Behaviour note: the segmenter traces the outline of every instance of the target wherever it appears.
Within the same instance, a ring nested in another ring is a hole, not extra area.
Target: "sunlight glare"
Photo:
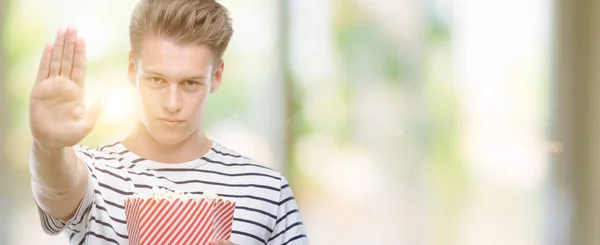
[[[105,97],[103,112],[101,119],[104,122],[112,125],[123,124],[131,120],[134,113],[134,105],[135,101],[130,93],[126,90],[119,90]]]

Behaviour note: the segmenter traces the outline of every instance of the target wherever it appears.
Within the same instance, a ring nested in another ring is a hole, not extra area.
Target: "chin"
[[[155,131],[149,131],[152,138],[162,145],[168,146],[172,146],[177,145],[183,142],[189,138],[190,136],[189,134],[185,134],[181,132],[165,131],[161,130],[157,130]]]
[[[168,146],[172,146],[177,145],[189,139],[193,134],[195,130],[191,130],[188,128],[181,128],[177,130],[167,129],[160,126],[162,125],[157,125],[149,124],[151,125],[144,124],[147,132],[150,136],[152,138],[157,142],[162,145]]]
[[[186,139],[182,137],[178,137],[178,135],[172,135],[174,134],[168,135],[161,134],[159,135],[152,135],[152,136],[156,141],[162,145],[168,146],[172,146],[177,145],[184,141]]]
[[[189,139],[193,134],[193,130],[192,132],[184,131],[160,130],[152,130],[154,131],[149,131],[152,138],[153,138],[159,143],[162,145],[169,146],[174,146],[182,143]]]

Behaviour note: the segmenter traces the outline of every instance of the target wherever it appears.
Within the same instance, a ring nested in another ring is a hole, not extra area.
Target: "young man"
[[[222,56],[233,33],[227,10],[213,0],[140,0],[133,13],[130,26],[131,51],[129,57],[129,80],[136,89],[141,108],[138,127],[125,139],[93,149],[78,144],[93,128],[102,107],[98,102],[89,110],[85,109],[83,98],[86,57],[84,40],[78,36],[75,27],[61,28],[54,43],[46,46],[40,64],[37,80],[32,90],[30,105],[30,125],[34,140],[30,157],[33,195],[39,208],[42,226],[48,234],[67,233],[71,244],[129,244],[123,207],[124,198],[138,191],[148,191],[155,187],[161,187],[176,191],[199,193],[210,191],[237,202],[230,241],[213,241],[213,244],[309,244],[291,188],[283,176],[207,138],[202,129],[203,110],[207,97],[218,89],[222,79],[224,67]]]

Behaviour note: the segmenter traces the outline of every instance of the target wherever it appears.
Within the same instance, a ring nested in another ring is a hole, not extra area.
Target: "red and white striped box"
[[[209,245],[213,239],[226,240],[230,239],[232,225],[235,207],[235,202],[218,198],[153,198],[133,197],[125,199],[125,212],[130,245],[157,245],[161,244],[178,245]]]

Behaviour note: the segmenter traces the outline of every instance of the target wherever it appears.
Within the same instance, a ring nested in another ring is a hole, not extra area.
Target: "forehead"
[[[148,70],[168,75],[205,75],[211,72],[214,59],[211,49],[205,45],[189,44],[180,44],[166,38],[156,37],[146,37],[142,42],[137,57],[139,64],[145,72]]]

